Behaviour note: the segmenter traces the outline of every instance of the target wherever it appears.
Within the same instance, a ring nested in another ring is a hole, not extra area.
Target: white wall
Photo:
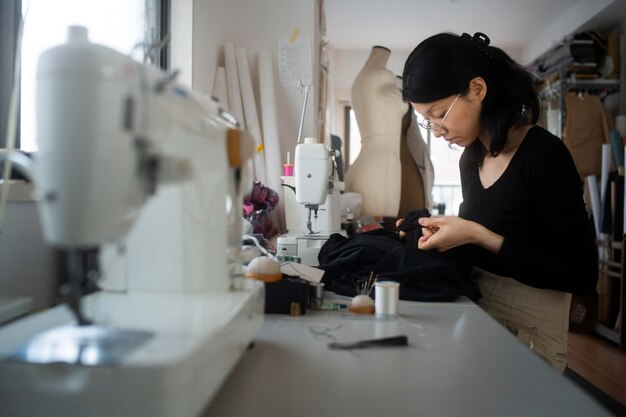
[[[194,89],[211,94],[217,64],[224,66],[223,44],[229,40],[237,46],[246,48],[257,99],[257,108],[261,111],[258,99],[257,60],[257,51],[268,49],[276,59],[277,41],[283,38],[289,38],[297,27],[300,32],[299,37],[309,37],[312,42],[311,48],[312,52],[313,80],[317,84],[317,70],[319,63],[319,13],[317,0],[274,0],[268,1],[246,0],[172,0],[172,68],[181,68],[184,72],[182,80],[190,79]],[[276,91],[279,120],[279,132],[283,162],[286,162],[286,152],[290,151],[294,155],[304,95],[297,87],[281,87],[276,78]],[[316,110],[318,105],[318,95],[316,89],[311,89],[303,131],[303,136],[317,136]]]

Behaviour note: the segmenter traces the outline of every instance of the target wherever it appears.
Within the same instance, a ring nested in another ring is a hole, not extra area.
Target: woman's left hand
[[[441,216],[439,217],[424,217],[419,219],[419,222],[422,227],[423,235],[418,241],[418,248],[424,250],[436,249],[440,251],[445,251],[466,244],[477,244],[497,254],[504,240],[503,237],[489,230],[478,223],[454,216]]]

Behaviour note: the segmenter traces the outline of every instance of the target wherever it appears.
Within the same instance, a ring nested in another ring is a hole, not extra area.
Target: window
[[[158,43],[163,36],[163,23],[161,11],[165,11],[167,2],[159,0],[22,0],[22,12],[24,19],[22,46],[21,96],[20,121],[21,126],[20,139],[20,148],[27,152],[36,151],[35,86],[37,60],[40,53],[51,47],[65,42],[68,25],[79,25],[87,27],[89,31],[89,37],[92,42],[105,45],[123,53],[132,55],[137,60],[143,60],[144,46]],[[158,65],[161,61],[160,57],[152,57],[147,61]]]

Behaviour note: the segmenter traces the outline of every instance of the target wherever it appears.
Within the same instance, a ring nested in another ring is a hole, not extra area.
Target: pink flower
[[[262,233],[268,240],[279,233],[273,225],[269,212],[277,207],[279,201],[279,197],[276,191],[264,186],[260,181],[255,181],[250,193],[244,196],[242,206],[243,212],[243,216],[251,222],[254,227],[253,233]]]
[[[245,217],[247,217],[251,215],[254,210],[254,208],[253,204],[244,202],[243,204],[244,216]]]

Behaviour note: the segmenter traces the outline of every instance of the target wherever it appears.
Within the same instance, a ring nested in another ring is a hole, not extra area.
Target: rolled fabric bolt
[[[399,283],[392,281],[379,281],[375,283],[375,311],[377,315],[397,315],[399,308]]]

